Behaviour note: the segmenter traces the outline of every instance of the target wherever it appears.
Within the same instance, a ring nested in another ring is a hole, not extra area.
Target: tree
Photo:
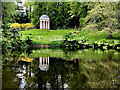
[[[24,45],[25,45],[24,41],[23,40],[22,41],[20,37],[22,36],[20,35],[19,34],[18,30],[12,29],[10,29],[10,25],[8,24],[15,22],[15,16],[17,13],[16,9],[17,7],[14,2],[2,2],[2,25],[3,23],[2,28],[3,28],[2,33],[2,49],[3,51],[7,49],[9,47],[15,47],[19,48],[23,46]]]
[[[118,21],[118,26],[119,24],[118,28],[120,32],[120,1],[114,4],[114,5],[116,13],[116,17]]]
[[[29,4],[27,4],[31,2],[26,2],[23,6],[23,2],[21,1],[22,2],[18,1],[20,2],[16,2],[17,8],[16,7],[17,15],[16,13],[14,20],[16,21],[14,22],[21,23],[27,23],[31,21],[30,18],[31,18],[29,12],[30,12],[28,8]],[[26,10],[25,8],[26,6]]]
[[[48,15],[50,18],[51,23],[50,21],[51,29],[64,28],[68,27],[69,20],[70,16],[68,11],[69,9],[69,3],[65,2],[46,2],[48,3],[44,2],[35,2],[34,5],[34,9],[31,14],[31,19],[33,24],[35,24],[38,29],[39,27],[40,19],[39,21],[40,16],[42,16],[44,14]]]
[[[16,9],[15,11],[16,7],[16,6],[14,2],[2,2],[2,30],[3,28],[2,33],[2,46],[5,46],[1,48],[5,48],[4,47],[6,48],[8,46],[9,42],[8,40],[10,35],[11,35],[9,30],[10,26],[9,24],[13,22],[14,22],[14,17],[16,13]]]
[[[34,9],[31,13],[31,21],[38,29],[39,27],[40,20],[39,22],[39,20],[40,16],[44,14],[46,10],[45,9],[46,6],[45,5],[43,2],[35,2],[34,5]]]
[[[54,29],[59,28],[67,28],[69,24],[70,16],[68,11],[70,8],[69,7],[69,3],[67,2],[57,2],[59,3],[55,3],[53,8],[50,9],[52,9],[51,13],[49,13],[51,20],[53,23],[51,23],[51,26],[53,29],[56,28]]]
[[[116,15],[116,11],[113,9],[114,3],[110,3],[106,2],[108,3],[98,2],[100,3],[94,3],[94,6],[93,3],[88,4],[93,7],[89,12],[88,10],[88,15],[84,18],[84,22],[85,28],[82,30],[100,30],[98,31],[102,30],[106,31],[108,35],[108,38],[111,38],[112,36],[112,32],[116,30],[117,28],[118,30],[118,20],[115,15]]]
[[[83,24],[83,17],[84,19],[87,13],[87,4],[79,2],[73,2],[71,3],[70,4],[70,9],[72,10],[69,11],[72,18],[70,21],[70,26],[72,26],[72,27],[76,25],[79,26],[80,23],[80,25]]]
[[[16,6],[14,2],[2,2],[2,25],[3,23],[2,28],[4,29],[8,28],[8,24],[14,22],[14,17],[17,12],[16,11],[17,6]]]
[[[24,4],[27,9],[26,10],[26,11],[28,18],[30,21],[31,23],[31,13],[33,9],[33,6],[35,2],[27,2]]]

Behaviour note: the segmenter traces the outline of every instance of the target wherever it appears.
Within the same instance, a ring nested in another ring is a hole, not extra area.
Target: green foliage
[[[116,13],[115,16],[117,18],[118,22],[118,28],[120,31],[120,1],[114,4],[114,5]]]
[[[35,2],[25,2],[24,6],[27,8],[28,8],[30,9],[25,12],[27,12],[27,16],[29,20],[30,23],[31,21],[31,17],[32,7],[33,7]]]
[[[5,29],[9,28],[9,23],[14,22],[14,16],[18,13],[15,11],[17,7],[14,2],[2,2],[2,25],[3,23],[2,28]]]
[[[16,6],[14,2],[2,2],[2,29],[3,27],[2,34],[2,46],[3,50],[8,49],[6,48],[12,45],[10,44],[15,42],[11,42],[9,37],[10,37],[12,33],[11,33],[9,29],[10,27],[10,23],[14,22],[14,16],[16,15],[16,11],[14,10],[16,10]]]
[[[44,14],[48,15],[50,18],[50,28],[53,29],[62,28],[66,28],[68,27],[69,19],[70,18],[69,15],[68,11],[69,9],[69,4],[66,2],[35,2],[34,5],[34,9],[31,14],[32,23],[35,25],[36,25],[37,28],[39,28],[40,19],[39,21],[40,16],[42,16]]]
[[[87,32],[88,31],[92,31],[97,32],[98,30],[99,25],[97,24],[89,24],[89,26],[88,24],[85,28],[81,29]]]
[[[19,33],[17,29],[8,29],[7,31],[7,35],[5,34],[3,34],[4,39],[3,37],[2,41],[2,45],[3,51],[8,49],[9,48],[22,48],[26,46],[26,42],[25,41],[21,39],[21,35]]]
[[[94,25],[98,25],[97,28],[99,30],[103,30],[107,31],[108,37],[108,38],[112,38],[112,35],[113,31],[114,31],[119,28],[118,18],[117,20],[116,15],[117,13],[114,9],[114,3],[105,3],[101,2],[98,4],[99,3],[94,3],[94,6],[93,3],[91,3],[87,6],[91,6],[92,4],[92,7],[90,11],[88,11],[88,15],[84,18],[84,23],[85,27],[84,30],[88,30],[87,26],[88,27],[89,25],[89,27]],[[93,27],[92,30],[95,30],[96,28],[97,27]]]
[[[108,35],[108,38],[112,38],[112,32],[110,28],[104,28],[103,31],[106,31]]]
[[[114,32],[113,34],[113,38],[120,40],[120,32],[118,31],[119,32]]]
[[[75,37],[74,33],[72,32],[68,32],[70,33],[65,33],[64,38],[66,41],[73,41]]]
[[[73,18],[71,19],[72,20],[70,25],[75,26],[75,25],[79,26],[79,23],[81,25],[83,24],[83,22],[84,21],[83,18],[85,18],[86,15],[87,15],[87,5],[85,3],[82,3],[82,2],[72,2],[70,3],[70,8],[71,10],[69,10],[71,16],[73,15]],[[73,22],[74,20],[75,22]],[[76,22],[77,22],[77,23]]]
[[[28,16],[28,12],[26,10],[26,14],[25,16],[24,12],[17,12],[17,13],[14,18],[14,21],[18,23],[30,23],[30,18]]]
[[[75,36],[73,32],[68,32],[70,33],[64,33],[66,34],[62,37],[64,37],[64,41],[63,45],[67,47],[69,47],[67,46],[71,47],[77,43],[75,41],[74,43],[75,37]]]
[[[22,1],[21,0],[20,1],[16,1],[17,4],[16,4],[17,8],[16,8],[17,14],[14,16],[14,20],[16,23],[30,23],[31,21],[30,21],[30,18],[31,18],[29,14],[30,14],[30,12],[29,10],[28,7],[26,7],[25,12],[22,12],[23,11],[23,6],[19,6],[19,4],[22,4]],[[24,6],[27,6],[25,2]],[[21,1],[21,2],[20,2]],[[22,7],[22,8],[21,8]]]

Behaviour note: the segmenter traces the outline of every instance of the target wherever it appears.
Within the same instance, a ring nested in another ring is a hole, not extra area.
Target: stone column
[[[42,57],[39,58],[40,65],[42,65]]]
[[[42,21],[42,25],[41,29],[43,29],[43,19]]]
[[[48,21],[48,29],[50,29],[50,21]]]
[[[42,29],[42,20],[40,20],[40,29]]]
[[[45,29],[45,19],[43,22],[43,29]]]

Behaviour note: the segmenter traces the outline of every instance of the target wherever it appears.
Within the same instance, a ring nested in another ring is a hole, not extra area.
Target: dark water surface
[[[119,66],[120,58],[120,53],[114,50],[105,50],[107,51],[98,50],[86,49],[82,50],[70,51],[66,51],[59,49],[40,49],[32,50],[26,49],[28,50],[21,50],[23,51],[17,50],[9,50],[3,53],[2,60],[3,65],[2,74],[2,88],[48,88],[52,89],[61,88],[69,88],[73,89],[80,88],[120,88],[120,70]]]

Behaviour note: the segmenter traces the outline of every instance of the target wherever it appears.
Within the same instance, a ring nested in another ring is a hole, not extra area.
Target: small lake
[[[120,66],[119,68],[120,61],[120,54],[118,51],[112,50],[101,50],[99,49],[95,50],[91,49],[86,49],[70,51],[66,50],[58,49],[34,49],[32,50],[28,49],[25,49],[21,50],[10,50],[3,52],[2,59],[2,66],[3,64],[2,71],[2,88],[29,88],[27,89],[33,88],[37,88],[42,89],[40,88],[49,89],[66,88],[70,89],[85,88],[120,88]]]

